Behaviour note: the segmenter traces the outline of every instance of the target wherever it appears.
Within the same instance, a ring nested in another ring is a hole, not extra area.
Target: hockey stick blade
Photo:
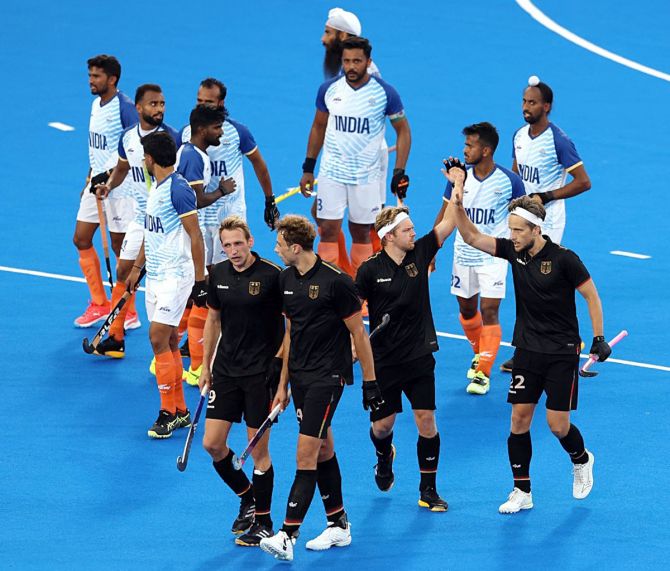
[[[91,344],[89,343],[88,338],[84,338],[82,342],[84,352],[88,354],[92,354],[95,350],[95,347]]]
[[[186,469],[191,447],[206,397],[207,391],[203,389],[200,396],[196,411],[187,436],[183,452],[177,459],[177,468],[180,472],[184,472]]]

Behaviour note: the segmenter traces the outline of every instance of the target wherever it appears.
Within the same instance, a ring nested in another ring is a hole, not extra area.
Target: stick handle
[[[277,204],[301,192],[300,186],[290,188],[287,192],[280,195],[275,198],[275,203]],[[318,179],[314,179],[314,186],[316,186],[318,182]],[[315,193],[312,188],[312,194],[316,194]]]
[[[627,330],[623,330],[607,343],[612,347],[618,343],[624,338],[628,335]],[[597,357],[590,356],[586,363],[584,365],[581,370],[586,371],[597,361]]]

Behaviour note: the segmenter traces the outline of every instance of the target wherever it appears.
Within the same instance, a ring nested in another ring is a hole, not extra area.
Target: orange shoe
[[[141,327],[141,322],[139,319],[137,312],[132,312],[128,311],[125,318],[124,325],[124,330],[131,330],[136,329]]]
[[[104,305],[98,305],[90,301],[86,310],[82,315],[75,319],[74,323],[74,327],[85,328],[91,327],[105,320],[110,312],[110,304],[108,300]]]

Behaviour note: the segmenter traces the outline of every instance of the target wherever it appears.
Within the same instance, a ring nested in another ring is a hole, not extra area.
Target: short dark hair
[[[196,132],[198,128],[205,127],[215,124],[223,123],[225,119],[224,111],[220,108],[210,105],[206,105],[197,105],[191,112],[189,122],[192,133]]]
[[[144,96],[147,92],[162,93],[162,90],[160,86],[156,84],[143,84],[138,87],[135,94],[135,105],[141,102]]]
[[[462,130],[462,134],[466,136],[474,135],[478,135],[483,145],[490,147],[493,153],[495,152],[499,142],[499,135],[495,126],[488,122],[481,122],[467,126]]]
[[[121,77],[121,66],[118,60],[114,56],[103,54],[87,59],[88,68],[95,67],[102,69],[107,75],[116,77],[115,85],[118,85]]]
[[[353,36],[348,38],[342,42],[342,50],[351,49],[361,49],[364,51],[366,58],[370,59],[372,50],[372,47],[368,39],[361,37]]]
[[[141,140],[145,154],[149,155],[160,166],[166,168],[172,166],[176,163],[176,157],[177,151],[176,144],[171,135],[164,131],[156,131],[144,136]]]
[[[528,85],[524,90],[532,87],[536,87],[540,91],[542,98],[543,103],[553,104],[553,91],[549,85],[543,82],[541,82],[534,86]]]
[[[282,235],[288,246],[295,244],[300,245],[305,251],[313,251],[313,246],[316,236],[316,231],[310,221],[304,216],[290,214],[283,217],[277,224],[277,233]]]
[[[227,93],[227,89],[223,82],[217,79],[209,77],[200,82],[200,86],[209,89],[214,87],[218,87],[220,92],[220,99],[223,100],[226,98]]]

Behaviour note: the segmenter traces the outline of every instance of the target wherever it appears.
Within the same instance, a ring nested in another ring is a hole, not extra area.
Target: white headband
[[[329,11],[326,26],[345,32],[354,36],[361,36],[361,25],[359,19],[354,13],[346,11],[340,8],[334,8]]]
[[[405,212],[400,212],[391,223],[388,224],[377,231],[378,236],[381,241],[388,233],[390,233],[394,229],[403,221],[409,218],[409,215]]]
[[[512,210],[510,214],[513,214],[523,218],[529,222],[537,226],[541,226],[543,224],[543,220],[541,218],[525,209],[517,207]]]

